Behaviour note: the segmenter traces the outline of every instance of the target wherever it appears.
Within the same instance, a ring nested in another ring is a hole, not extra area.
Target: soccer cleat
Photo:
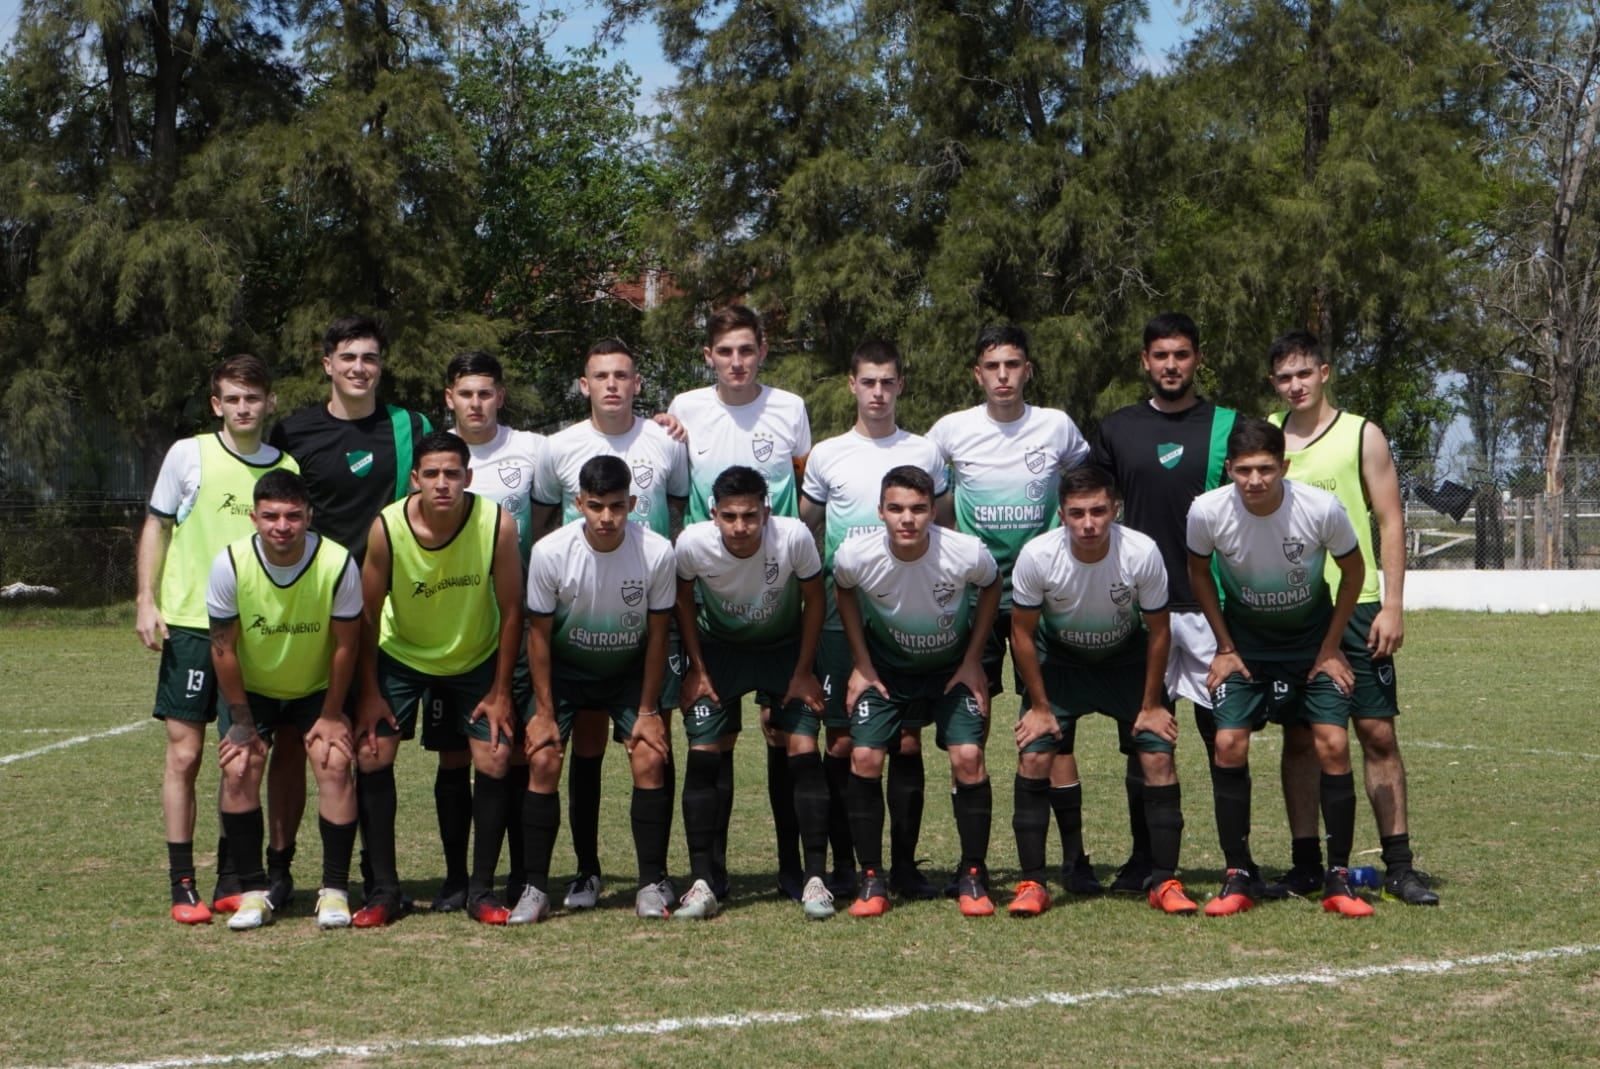
[[[822,878],[814,876],[808,879],[803,890],[801,902],[804,914],[810,919],[819,920],[830,919],[834,914],[834,896]]]
[[[1023,880],[1016,886],[1013,899],[1007,908],[1009,914],[1014,917],[1029,918],[1038,916],[1050,909],[1051,901],[1048,891],[1041,883],[1031,880]]]
[[[942,889],[926,877],[921,871],[919,866],[920,862],[913,862],[907,865],[902,865],[890,871],[888,879],[890,890],[901,899],[923,901],[936,899],[942,896]]]
[[[318,927],[322,929],[334,929],[350,927],[352,920],[347,891],[329,888],[319,890],[316,906],[316,918]]]
[[[664,919],[670,916],[670,908],[672,889],[668,881],[663,880],[640,887],[636,895],[636,913],[640,918],[653,919]]]
[[[213,917],[212,910],[200,899],[193,877],[184,877],[172,886],[172,896],[171,917],[179,923],[193,925],[210,923]]]
[[[238,909],[228,921],[228,929],[236,931],[250,930],[270,925],[273,919],[273,909],[266,891],[248,891],[243,894]]]
[[[1326,911],[1348,917],[1370,917],[1374,911],[1370,904],[1355,894],[1350,885],[1348,868],[1340,867],[1329,868],[1325,879],[1322,900],[1322,908]]]
[[[595,908],[604,887],[603,878],[598,874],[590,874],[580,873],[568,886],[564,899],[564,905],[567,910],[575,911]]]
[[[1198,905],[1187,896],[1181,882],[1175,879],[1168,879],[1158,886],[1151,888],[1148,894],[1148,900],[1151,907],[1172,915],[1192,915],[1198,912]]]
[[[275,876],[269,875],[269,885],[267,889],[267,896],[275,912],[287,908],[292,900],[294,888],[294,882],[289,872],[285,871]]]
[[[1321,867],[1294,866],[1278,880],[1265,886],[1263,890],[1263,898],[1278,900],[1294,897],[1314,898],[1322,894],[1325,872]]]
[[[696,879],[682,898],[678,908],[673,914],[673,919],[692,920],[706,920],[715,917],[719,910],[719,904],[707,880]]]
[[[1070,893],[1080,896],[1097,896],[1102,894],[1104,889],[1097,877],[1087,854],[1081,854],[1072,863],[1062,865],[1062,882]]]
[[[242,894],[242,889],[236,876],[229,873],[219,875],[212,897],[211,909],[213,913],[231,913],[237,911]]]
[[[1411,905],[1437,906],[1440,901],[1438,894],[1429,888],[1415,869],[1407,868],[1397,872],[1388,873],[1383,883],[1382,896],[1386,900],[1396,901]]]
[[[868,869],[863,872],[858,892],[848,911],[853,917],[877,917],[886,914],[891,908],[885,879],[874,870]]]
[[[826,888],[834,898],[854,899],[858,886],[858,879],[856,871],[852,868],[835,868],[825,880]]]
[[[402,911],[399,897],[392,892],[375,891],[367,900],[363,907],[353,915],[352,925],[357,928],[377,928],[386,926],[398,918]]]
[[[971,866],[964,870],[958,878],[958,905],[962,915],[971,917],[990,916],[994,914],[995,908],[986,888],[984,874],[979,866]]]
[[[472,897],[467,904],[466,911],[469,917],[477,922],[489,925],[506,925],[510,913],[500,902],[492,891],[485,891]]]
[[[1149,889],[1152,867],[1149,858],[1136,854],[1131,855],[1117,871],[1109,889],[1112,893],[1127,894],[1144,894]]]
[[[1244,912],[1252,909],[1262,894],[1262,882],[1245,869],[1228,869],[1221,889],[1217,895],[1207,902],[1204,911],[1206,916],[1226,916]]]
[[[536,924],[543,920],[550,912],[550,900],[547,893],[529,884],[524,886],[519,898],[508,916],[506,923],[510,925]]]
[[[451,913],[463,910],[467,905],[468,888],[465,882],[458,882],[447,879],[442,885],[430,904],[430,911],[436,913]]]
[[[804,881],[803,873],[779,870],[777,885],[777,893],[782,897],[797,902],[802,900]]]

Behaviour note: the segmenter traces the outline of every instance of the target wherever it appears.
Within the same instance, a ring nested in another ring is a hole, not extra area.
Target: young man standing
[[[666,918],[673,894],[665,873],[672,811],[666,773],[670,765],[670,736],[658,703],[666,671],[668,619],[675,606],[674,552],[668,540],[627,518],[637,504],[629,491],[632,474],[623,459],[605,454],[588,460],[579,472],[579,506],[583,519],[563,526],[535,544],[527,576],[526,602],[531,618],[527,647],[535,697],[533,712],[525,727],[530,780],[522,814],[527,884],[510,917],[510,923],[537,923],[549,913],[549,865],[560,821],[559,786],[563,748],[579,710],[604,709],[615,724],[615,738],[626,745],[634,778],[631,819],[639,871],[635,908],[641,918]]]
[[[1152,867],[1151,906],[1176,915],[1198,911],[1175,876],[1184,822],[1173,754],[1178,730],[1164,687],[1170,642],[1167,575],[1154,540],[1115,522],[1118,502],[1111,474],[1097,467],[1079,467],[1064,474],[1059,489],[1061,528],[1038,536],[1022,548],[1013,573],[1012,654],[1024,687],[1024,706],[1014,732],[1019,751],[1013,819],[1022,877],[1008,911],[1014,916],[1036,916],[1050,907],[1045,881],[1045,852],[1052,808],[1062,829],[1066,859],[1081,853],[1081,795],[1074,751],[1076,721],[1095,710],[1116,719],[1122,751],[1141,765]]]
[[[860,890],[849,912],[858,917],[880,916],[890,909],[881,858],[884,803],[880,779],[886,750],[900,738],[905,723],[934,722],[937,746],[948,751],[954,785],[952,799],[961,852],[957,878],[959,907],[965,916],[985,916],[995,911],[987,890],[986,862],[993,797],[982,750],[987,731],[988,696],[982,656],[1000,601],[1000,575],[993,556],[976,537],[933,527],[934,485],[926,470],[902,465],[884,474],[879,495],[883,534],[849,539],[836,552],[834,576],[839,615],[852,652],[853,666],[845,697],[852,716],[852,767],[849,801],[856,851],[863,868]]]
[[[491,924],[505,924],[507,911],[494,896],[493,883],[507,817],[504,787],[515,730],[510,687],[522,629],[518,590],[522,577],[515,525],[494,501],[466,492],[471,480],[468,445],[453,434],[435,431],[417,443],[412,479],[417,491],[385,508],[372,523],[362,573],[366,626],[363,633],[361,690],[356,734],[363,841],[372,871],[372,892],[353,920],[356,927],[381,927],[395,918],[401,909],[395,854],[396,793],[393,766],[401,738],[411,733],[419,699],[425,694],[441,706],[446,723],[466,736],[480,785],[473,802],[473,858],[466,907],[472,919]]]
[[[715,385],[682,393],[669,405],[669,415],[678,419],[687,433],[691,484],[687,515],[689,523],[710,518],[712,484],[724,469],[738,464],[753,467],[767,480],[774,515],[798,516],[797,488],[812,444],[807,411],[803,400],[794,394],[760,384],[756,378],[768,351],[759,316],[746,306],[738,305],[716,310],[710,315],[703,357],[715,376]],[[769,725],[770,709],[762,708],[762,727],[767,740],[768,792],[777,845],[780,891],[792,899],[799,899],[803,883],[793,805],[793,785],[789,782],[787,741]],[[731,800],[733,767],[730,753],[719,771],[719,791]]]
[[[277,469],[256,481],[251,517],[257,534],[230,544],[213,561],[206,594],[212,657],[224,705],[220,714],[221,822],[243,891],[240,906],[229,921],[230,930],[246,930],[272,923],[273,913],[262,855],[264,828],[260,791],[268,750],[278,726],[301,733],[318,787],[324,877],[315,909],[319,928],[349,926],[348,875],[357,831],[353,737],[343,709],[359,656],[362,598],[360,572],[344,548],[308,532],[311,514],[305,482],[297,474]]]
[[[1346,736],[1353,674],[1339,646],[1362,585],[1364,569],[1355,533],[1341,504],[1328,492],[1287,479],[1283,431],[1262,419],[1240,418],[1228,437],[1226,461],[1231,484],[1204,494],[1193,503],[1187,523],[1190,582],[1218,645],[1208,673],[1217,728],[1212,776],[1216,822],[1227,871],[1221,892],[1204,907],[1209,917],[1248,911],[1262,896],[1263,886],[1249,848],[1251,787],[1248,762],[1250,733],[1272,719],[1309,722],[1321,768],[1319,796],[1328,835],[1329,870],[1324,884],[1323,909],[1347,916],[1370,916],[1372,907],[1352,892],[1347,865],[1353,837],[1355,798]],[[1323,565],[1330,556],[1339,570],[1337,597],[1330,601]],[[1210,579],[1214,561],[1226,600],[1224,608]]]
[[[1386,437],[1379,426],[1335,407],[1325,391],[1331,370],[1314,334],[1293,330],[1276,339],[1269,353],[1271,382],[1288,409],[1270,418],[1284,429],[1288,460],[1293,463],[1296,479],[1331,491],[1352,518],[1367,573],[1341,647],[1353,671],[1352,716],[1363,753],[1366,793],[1376,819],[1386,871],[1384,896],[1412,905],[1438,905],[1439,897],[1415,871],[1409,836],[1406,775],[1394,728],[1398,710],[1394,659],[1405,637],[1402,614],[1406,556],[1403,509],[1398,479]],[[1316,757],[1309,732],[1299,728],[1286,733],[1282,777],[1293,839],[1292,869],[1266,893],[1316,893],[1323,879],[1315,793],[1310,788]],[[1380,541],[1375,555],[1372,538],[1374,516]]]
[[[1195,377],[1203,362],[1199,329],[1189,315],[1165,312],[1146,322],[1139,361],[1151,388],[1151,399],[1116,410],[1100,424],[1091,461],[1114,475],[1122,500],[1122,524],[1155,540],[1168,576],[1172,640],[1164,681],[1171,704],[1184,697],[1193,705],[1196,725],[1210,755],[1216,734],[1205,678],[1214,653],[1214,639],[1189,585],[1185,536],[1188,509],[1196,497],[1223,484],[1225,444],[1237,413],[1198,396]],[[1150,880],[1152,864],[1140,758],[1130,753],[1125,780],[1134,849],[1109,887],[1114,892],[1145,893]]]
[[[251,532],[250,503],[255,482],[262,474],[280,467],[296,470],[295,462],[275,447],[262,445],[262,422],[273,406],[270,376],[265,363],[253,355],[236,355],[222,362],[211,377],[211,408],[224,424],[219,432],[178,441],[168,450],[153,490],[137,550],[136,632],[143,644],[161,653],[154,716],[166,726],[166,754],[162,790],[173,919],[184,924],[208,923],[213,914],[196,889],[192,844],[196,809],[195,785],[201,761],[206,724],[216,717],[216,685],[206,636],[205,576],[219,549]],[[223,868],[227,847],[219,842],[218,865]]]
[[[832,561],[843,542],[858,535],[881,535],[883,525],[878,513],[883,475],[894,466],[909,465],[927,470],[934,478],[936,511],[947,490],[946,468],[937,448],[929,439],[902,430],[896,423],[896,405],[906,383],[901,355],[893,342],[873,339],[863,342],[852,355],[849,385],[858,418],[850,431],[817,444],[806,463],[799,505],[801,519],[823,536],[828,609],[820,644],[818,674],[823,686],[827,750],[823,763],[829,791],[830,831],[834,854],[834,874],[829,887],[834,894],[853,898],[856,887],[846,796],[849,779],[851,744],[844,694],[851,667],[850,652],[833,598]],[[916,857],[923,809],[925,778],[919,726],[907,725],[888,755],[887,792],[891,847],[889,877],[890,889],[905,898],[937,898],[941,890],[918,871]]]
[[[716,870],[716,858],[726,859],[730,799],[719,798],[718,777],[724,754],[731,755],[741,728],[738,699],[754,691],[785,738],[804,859],[803,909],[808,917],[825,920],[833,915],[832,896],[824,882],[827,845],[827,788],[817,744],[823,690],[813,671],[825,611],[822,568],[812,533],[800,520],[771,515],[766,480],[750,467],[732,466],[713,483],[712,520],[686,526],[676,543],[677,618],[687,663],[681,698],[690,748],[683,794],[683,812],[693,883],[674,916],[687,920],[714,917],[720,905],[714,889],[727,884],[727,872]],[[788,680],[781,693],[773,684]]]

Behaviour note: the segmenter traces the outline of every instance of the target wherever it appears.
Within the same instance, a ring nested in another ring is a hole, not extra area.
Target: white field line
[[[1600,760],[1600,754],[1549,749],[1538,749],[1516,748],[1465,743],[1450,743],[1422,740],[1404,739],[1401,744],[1402,752],[1408,748],[1414,748],[1444,751],[1467,751],[1509,755],[1542,756],[1591,760]]]
[[[129,733],[153,722],[151,717],[104,731],[92,734],[77,736],[24,752],[4,755],[0,755],[0,767],[95,740]]]
[[[363,1060],[406,1051],[492,1048],[516,1046],[542,1041],[607,1039],[617,1037],[666,1035],[692,1031],[725,1031],[767,1025],[807,1024],[819,1021],[880,1022],[927,1014],[969,1013],[980,1014],[1030,1009],[1042,1006],[1067,1006],[1315,984],[1324,985],[1401,975],[1438,975],[1465,970],[1539,963],[1600,953],[1600,945],[1584,944],[1520,952],[1504,952],[1451,959],[1302,972],[1233,976],[1158,985],[1105,989],[1080,993],[1054,992],[1017,996],[802,1011],[759,1011],[586,1026],[555,1026],[529,1031],[366,1043],[292,1047],[227,1055],[197,1055],[118,1063],[76,1063],[69,1069],[183,1069],[193,1067],[256,1064],[290,1059],[309,1060],[330,1059]]]

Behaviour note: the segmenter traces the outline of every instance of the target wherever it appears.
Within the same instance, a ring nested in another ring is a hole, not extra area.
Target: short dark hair
[[[284,468],[274,468],[261,476],[255,483],[253,493],[253,501],[258,504],[265,500],[294,502],[310,508],[309,492],[304,478],[299,474]]]
[[[1283,430],[1268,420],[1240,415],[1236,420],[1227,440],[1226,457],[1230,461],[1242,456],[1268,452],[1281,462],[1287,453]]]
[[[1187,339],[1197,353],[1201,348],[1200,335],[1198,327],[1192,318],[1186,314],[1178,312],[1169,312],[1156,315],[1146,322],[1143,335],[1143,349],[1148,350],[1153,343],[1159,340],[1180,336]]]
[[[448,363],[445,374],[445,382],[447,386],[453,385],[459,378],[470,376],[490,376],[496,385],[503,385],[503,367],[498,358],[487,352],[479,350],[459,351]]]
[[[1304,355],[1312,357],[1319,365],[1326,363],[1318,337],[1310,331],[1299,329],[1294,329],[1279,335],[1270,346],[1268,357],[1268,373],[1275,371],[1279,363],[1293,356]]]
[[[895,343],[887,339],[871,338],[860,343],[853,352],[850,361],[850,375],[855,376],[862,364],[893,364],[896,378],[903,376],[903,359]]]
[[[987,351],[996,347],[1008,346],[1016,348],[1023,354],[1024,358],[1031,361],[1028,336],[1024,329],[1013,324],[990,324],[981,328],[976,338],[974,355],[975,363],[979,362]]]
[[[714,346],[718,338],[729,332],[740,329],[749,329],[753,331],[757,343],[761,344],[765,340],[760,315],[747,306],[740,304],[726,306],[712,311],[707,319],[706,342],[707,346]]]
[[[415,447],[412,464],[412,471],[420,470],[423,458],[427,455],[437,453],[449,453],[455,456],[466,466],[470,466],[470,450],[465,440],[458,436],[447,431],[433,431],[423,436]]]
[[[1058,500],[1063,506],[1069,496],[1094,493],[1103,490],[1107,492],[1112,501],[1120,500],[1114,477],[1104,468],[1094,465],[1085,465],[1067,470],[1060,478],[1058,488]]]
[[[259,389],[264,393],[271,393],[271,374],[264,360],[252,354],[242,353],[228,357],[216,366],[211,378],[211,393],[213,397],[220,397],[221,383],[226,380],[240,382]]]
[[[711,493],[711,500],[716,504],[728,498],[751,496],[765,503],[770,488],[765,477],[759,472],[746,466],[735,465],[725,469],[715,478]]]
[[[380,353],[387,347],[387,335],[382,323],[373,317],[362,315],[352,315],[339,318],[328,325],[323,336],[324,355],[331,355],[340,344],[355,339],[370,337],[377,342]]]
[[[585,355],[583,363],[583,373],[587,372],[589,360],[596,356],[617,354],[626,356],[637,374],[638,359],[625,342],[618,338],[612,337],[600,338],[592,344]]]
[[[886,499],[887,490],[895,488],[906,489],[920,493],[931,501],[935,495],[934,480],[924,469],[911,465],[901,465],[890,469],[882,478],[880,494],[880,503]]]
[[[611,455],[598,455],[585,462],[580,469],[578,480],[580,493],[591,495],[607,495],[620,491],[627,492],[631,487],[631,473],[627,465],[621,458]]]

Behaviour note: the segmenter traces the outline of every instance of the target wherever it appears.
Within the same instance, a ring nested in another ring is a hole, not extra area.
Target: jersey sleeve
[[[651,567],[647,592],[649,611],[655,613],[672,612],[676,605],[675,553],[671,544],[662,539],[658,554]]]
[[[1060,441],[1058,445],[1058,458],[1063,471],[1080,466],[1089,458],[1090,447],[1074,421],[1063,413],[1063,425],[1060,432]]]
[[[852,589],[859,585],[859,577],[854,553],[848,552],[850,544],[848,541],[840,546],[834,557],[832,577],[836,588]]]
[[[829,486],[825,476],[827,461],[826,452],[818,448],[819,455],[811,458],[805,468],[800,489],[801,495],[816,504],[826,506],[829,499]]]
[[[808,457],[813,447],[809,416],[804,400],[797,396],[791,429],[792,457],[796,462],[801,461]]]
[[[1205,506],[1205,499],[1203,495],[1191,505],[1186,522],[1186,546],[1190,554],[1209,558],[1215,550],[1214,536],[1209,519],[1209,511]]]
[[[1136,564],[1134,576],[1140,612],[1159,612],[1167,609],[1169,602],[1168,577],[1164,563],[1158,550],[1151,544],[1141,555]]]
[[[1111,439],[1108,426],[1114,418],[1114,414],[1102,421],[1091,442],[1089,462],[1109,472],[1121,485],[1117,470],[1115,453],[1111,447]]]
[[[951,451],[948,439],[953,415],[947,415],[939,419],[928,431],[926,437],[933,446],[940,467],[947,467],[951,459]]]
[[[230,551],[225,547],[214,558],[209,572],[206,596],[207,613],[210,618],[224,621],[236,619],[239,615],[237,604],[237,579]]]
[[[939,449],[935,446],[930,452],[927,469],[934,483],[934,497],[942,497],[950,490],[947,466]]]
[[[998,580],[999,574],[997,562],[988,548],[984,546],[979,542],[975,561],[969,570],[967,576],[967,580],[978,587],[986,587]]]
[[[1044,575],[1038,553],[1030,551],[1031,545],[1023,548],[1013,568],[1012,577],[1013,607],[1029,610],[1040,608],[1043,602]]]
[[[362,615],[364,604],[359,570],[352,555],[347,559],[334,593],[331,613],[332,619],[344,621],[356,619]]]
[[[699,571],[696,559],[697,535],[695,530],[700,524],[693,524],[681,531],[674,549],[675,573],[677,578],[686,581],[693,581],[698,577]]]
[[[815,540],[809,529],[797,521],[792,527],[788,527],[789,556],[792,569],[796,577],[802,582],[812,580],[821,574],[822,566]]]
[[[559,558],[556,553],[549,551],[549,540],[535,544],[530,559],[526,591],[526,608],[530,613],[547,616],[555,614],[557,603]]]
[[[688,498],[691,489],[687,443],[671,439],[668,435],[668,445],[669,469],[667,473],[666,490],[667,496],[671,498]]]
[[[563,496],[557,469],[557,452],[547,440],[539,454],[534,470],[531,498],[532,502],[539,505],[553,507],[561,503]]]
[[[176,518],[192,503],[199,488],[201,472],[201,459],[198,439],[188,438],[174,443],[165,455],[149,500],[149,512],[165,518]]]

